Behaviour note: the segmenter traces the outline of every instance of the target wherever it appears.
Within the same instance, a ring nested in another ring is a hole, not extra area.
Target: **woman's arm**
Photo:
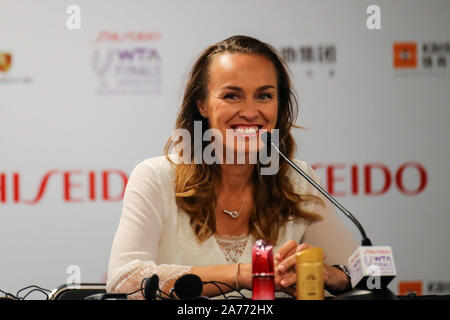
[[[228,285],[219,285],[224,294],[233,290],[232,288],[236,289],[236,279],[238,283],[239,289],[251,289],[252,281],[251,268],[251,264],[240,264],[238,269],[236,264],[231,265],[202,266],[192,267],[191,272],[199,276],[204,282],[209,281],[218,281],[226,283]],[[215,285],[204,285],[202,294],[206,296],[215,296],[220,294],[220,292]]]
[[[180,265],[156,264],[159,243],[167,210],[166,204],[174,199],[165,199],[164,190],[170,182],[165,180],[158,168],[152,161],[158,160],[151,159],[140,163],[134,169],[129,179],[124,196],[122,213],[117,231],[114,238],[109,263],[107,286],[107,292],[124,293],[138,292],[129,297],[136,299],[144,298],[139,290],[143,284],[142,280],[157,274],[160,280],[159,285],[163,291],[169,292],[176,280],[181,276],[188,273],[196,274],[204,281],[220,281],[229,285],[221,285],[222,292],[230,292],[236,285],[236,265],[194,266]],[[247,289],[251,287],[251,271],[248,265],[239,265],[239,286]],[[215,285],[205,285],[203,295],[212,296],[221,294]]]

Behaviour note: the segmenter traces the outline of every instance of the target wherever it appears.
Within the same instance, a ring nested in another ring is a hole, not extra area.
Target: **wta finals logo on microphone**
[[[371,290],[385,288],[396,275],[396,270],[391,247],[387,246],[381,246],[367,247],[361,246],[350,256],[349,261],[350,272],[352,276],[351,280],[353,288],[362,288]]]

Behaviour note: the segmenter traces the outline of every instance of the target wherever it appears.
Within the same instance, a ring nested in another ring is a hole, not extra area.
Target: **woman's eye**
[[[267,100],[272,99],[273,95],[272,97],[272,94],[268,93],[263,93],[259,95],[259,98],[263,100]]]
[[[225,95],[224,98],[227,99],[235,100],[239,97],[235,94],[233,93],[229,93]]]

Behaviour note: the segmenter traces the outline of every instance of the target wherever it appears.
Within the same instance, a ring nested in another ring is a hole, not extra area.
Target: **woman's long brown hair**
[[[261,55],[268,58],[274,65],[277,72],[278,90],[278,115],[276,129],[279,129],[280,149],[291,160],[295,152],[295,143],[290,131],[295,125],[298,109],[298,104],[285,63],[279,56],[273,47],[256,39],[247,36],[237,35],[226,39],[207,48],[199,57],[192,68],[189,75],[181,107],[176,122],[176,129],[186,129],[190,133],[191,141],[191,159],[194,159],[194,121],[202,121],[202,135],[209,127],[208,120],[203,118],[199,112],[197,105],[198,101],[205,101],[208,95],[207,89],[208,83],[208,70],[212,60],[218,55],[225,52],[255,55]],[[301,204],[307,201],[313,200],[321,201],[314,196],[298,194],[294,191],[290,181],[286,176],[289,166],[287,162],[280,158],[279,169],[275,175],[259,175],[256,168],[253,177],[254,187],[253,191],[254,204],[248,224],[248,233],[259,239],[263,239],[276,245],[280,227],[292,217],[304,218],[309,221],[314,221],[321,218],[317,213],[303,211]],[[183,209],[190,217],[190,222],[197,237],[201,241],[205,240],[216,232],[215,210],[217,202],[216,195],[220,180],[220,167],[216,164],[209,165],[204,163],[196,164],[192,161],[191,163],[182,163],[176,164],[175,186],[176,202],[179,208]],[[177,142],[169,138],[165,148],[165,153],[170,161],[169,151]]]

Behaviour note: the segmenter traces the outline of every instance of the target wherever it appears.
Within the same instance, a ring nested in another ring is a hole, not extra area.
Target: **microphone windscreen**
[[[201,295],[203,288],[203,283],[201,279],[197,275],[193,274],[185,274],[176,280],[174,287],[174,291],[179,299],[186,300],[190,299],[197,298]]]
[[[144,296],[146,300],[152,300],[155,298],[156,292],[159,286],[159,278],[157,274],[155,274],[153,275],[145,281],[144,290]]]

